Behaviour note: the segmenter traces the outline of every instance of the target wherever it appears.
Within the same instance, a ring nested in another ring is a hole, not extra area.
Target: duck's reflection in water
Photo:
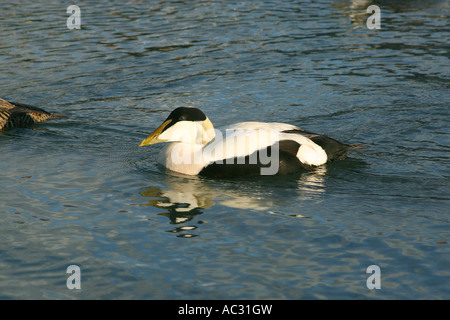
[[[194,237],[199,234],[192,233],[206,220],[198,220],[194,223],[190,223],[196,216],[203,214],[205,209],[208,209],[216,205],[231,208],[265,211],[269,213],[282,213],[275,208],[283,206],[283,202],[291,203],[295,201],[318,199],[325,190],[326,167],[321,167],[312,172],[307,172],[289,177],[261,177],[244,180],[244,179],[215,180],[196,177],[191,177],[169,174],[164,178],[165,189],[151,186],[140,192],[143,197],[150,198],[148,202],[140,205],[164,209],[164,212],[157,215],[166,216],[172,224],[176,227],[167,231],[175,233],[180,237]],[[306,217],[300,214],[290,214],[289,216]]]

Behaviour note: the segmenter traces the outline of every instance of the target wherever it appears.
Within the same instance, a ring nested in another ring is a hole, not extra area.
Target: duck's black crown
[[[173,124],[174,123],[180,121],[201,121],[206,120],[206,116],[202,111],[197,108],[193,107],[179,107],[172,111],[166,120],[167,120],[171,119]]]

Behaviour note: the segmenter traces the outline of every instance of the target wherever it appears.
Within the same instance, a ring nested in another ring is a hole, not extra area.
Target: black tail
[[[287,130],[282,132],[287,133],[299,134],[305,136],[318,145],[323,148],[327,155],[328,161],[331,161],[337,159],[345,159],[347,151],[357,150],[367,148],[366,146],[358,144],[352,145],[342,143],[325,135],[321,135],[299,129],[295,129],[291,130]]]
[[[357,150],[366,148],[366,146],[357,144],[358,145],[351,145],[342,143],[336,140],[323,135],[317,135],[319,136],[314,136],[310,138],[312,141],[323,148],[327,154],[328,160],[331,161],[339,159],[345,159],[347,151]]]

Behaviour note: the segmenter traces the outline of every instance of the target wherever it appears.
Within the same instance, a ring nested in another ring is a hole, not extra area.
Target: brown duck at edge
[[[67,117],[67,115],[55,113],[50,113],[42,109],[22,103],[10,102],[0,98],[0,130],[5,129],[20,127],[26,127],[41,122],[52,119],[57,119]]]

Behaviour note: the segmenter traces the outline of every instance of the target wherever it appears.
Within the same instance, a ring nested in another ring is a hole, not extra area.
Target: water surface
[[[71,115],[66,119],[0,133],[0,299],[450,299],[449,270],[449,101],[449,4],[445,1],[383,1],[375,3],[381,7],[381,30],[369,30],[366,25],[368,1],[316,1],[312,3],[291,1],[127,1],[84,1],[78,4],[81,10],[81,30],[68,30],[66,5],[58,1],[0,4],[0,97]],[[217,180],[175,175],[155,164],[160,146],[141,148],[137,145],[177,107],[189,105],[201,108],[217,127],[245,120],[286,122],[351,143],[361,143],[370,147],[317,170],[284,177]],[[67,266],[74,264],[81,268],[81,291],[66,288]],[[381,290],[368,290],[366,268],[377,264],[381,270]]]

